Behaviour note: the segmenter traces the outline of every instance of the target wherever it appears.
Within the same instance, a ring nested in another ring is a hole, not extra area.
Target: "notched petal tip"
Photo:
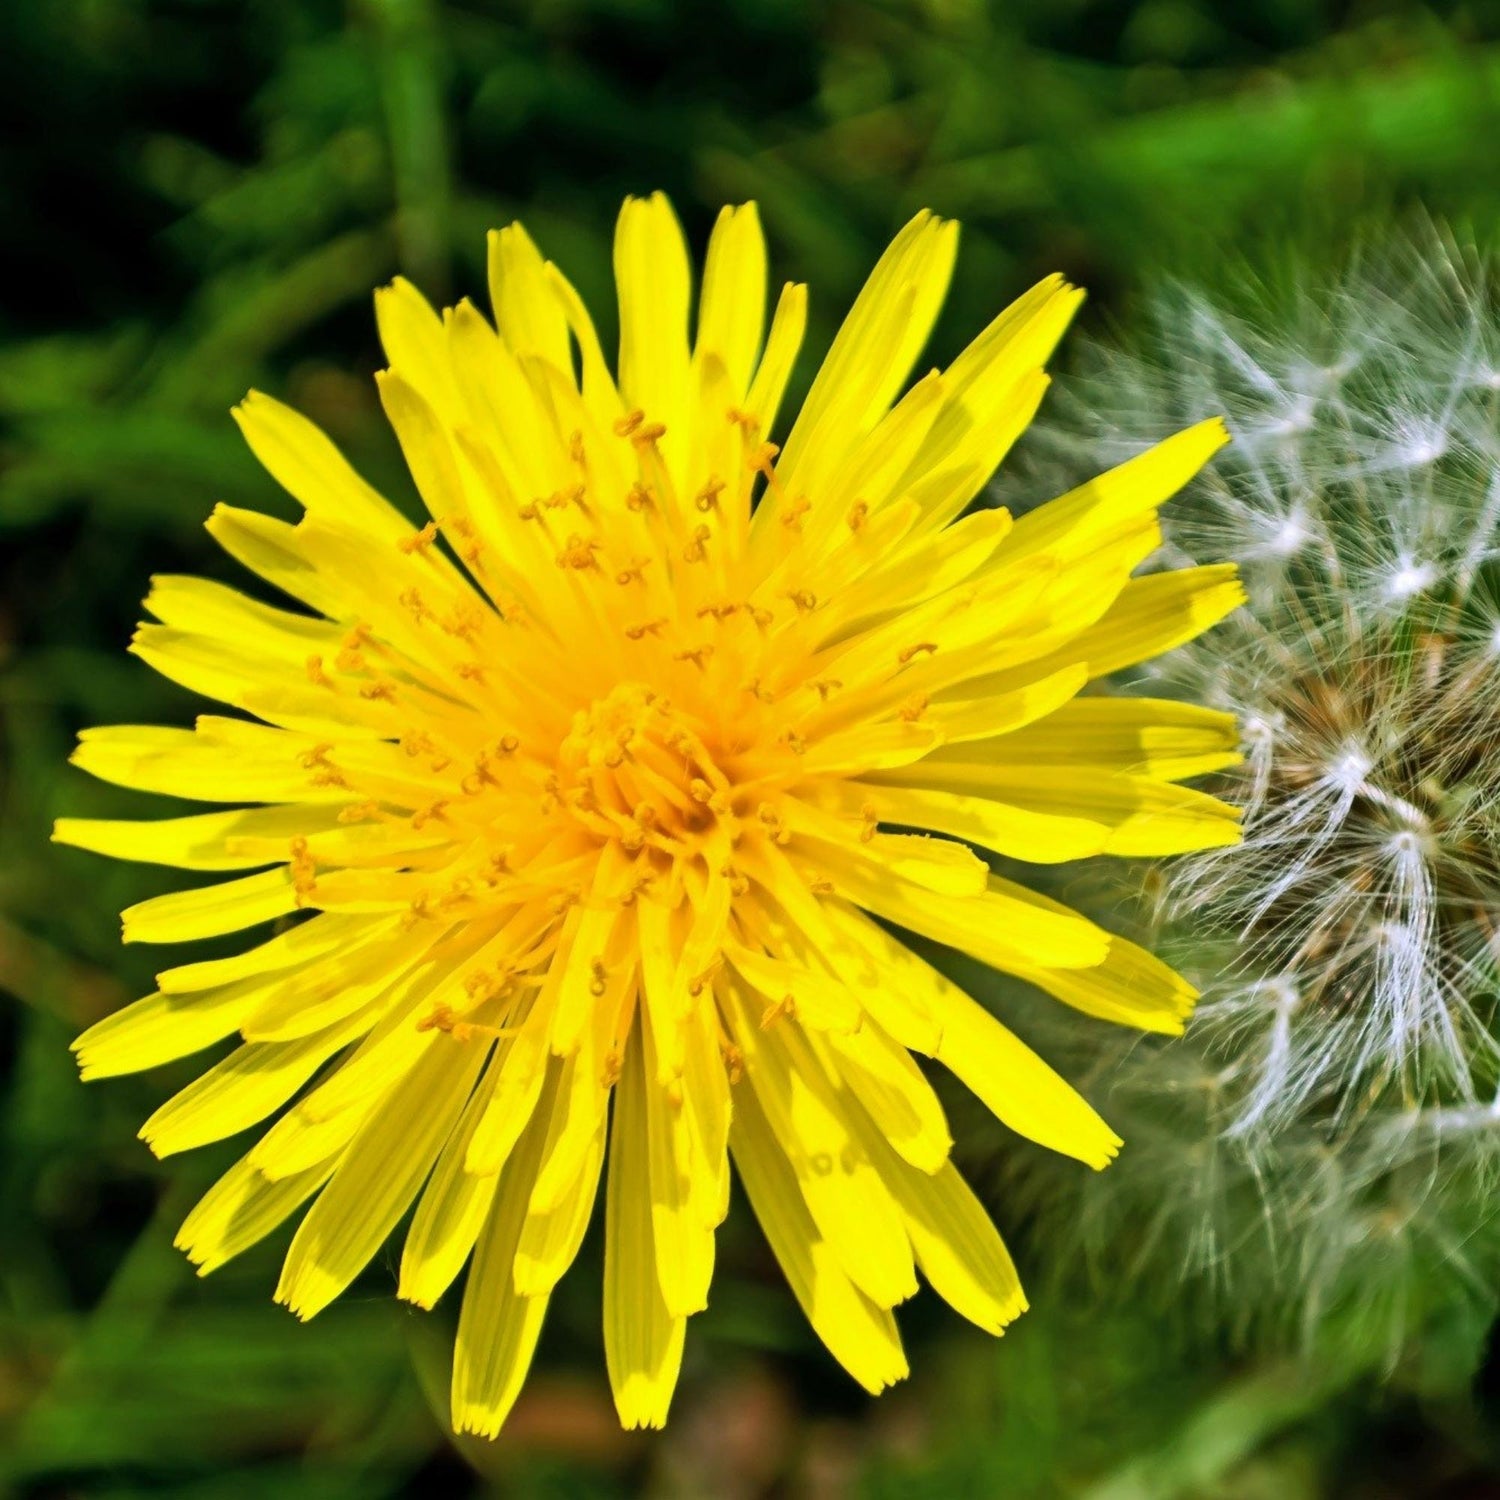
[[[1086,1165],[1096,1172],[1104,1171],[1116,1161],[1124,1145],[1123,1139],[1112,1131],[1109,1131],[1107,1138],[1101,1142],[1101,1150],[1097,1156],[1086,1161]]]

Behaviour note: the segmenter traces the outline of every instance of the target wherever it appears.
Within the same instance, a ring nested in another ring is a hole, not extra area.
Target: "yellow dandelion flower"
[[[1025,861],[1163,854],[1233,841],[1235,810],[1177,782],[1235,759],[1233,721],[1192,705],[1078,695],[1089,681],[1196,635],[1242,597],[1228,567],[1130,576],[1159,541],[1155,511],[1225,439],[1219,422],[1200,424],[1017,522],[1001,509],[964,511],[1038,407],[1048,359],[1081,295],[1053,276],[1004,311],[950,366],[898,395],[938,313],[955,253],[956,225],[919,213],[878,261],[780,450],[769,440],[804,328],[805,288],[787,285],[763,337],[767,257],[753,204],[721,213],[709,244],[694,334],[688,253],[662,196],[625,202],[614,247],[622,336],[613,375],[579,296],[518,225],[490,238],[491,322],[467,301],[439,316],[405,280],[378,293],[382,400],[432,520],[414,529],[299,414],[255,393],[235,413],[251,448],[306,512],[296,525],[220,505],[207,527],[230,554],[306,609],[274,606],[198,578],[156,577],[133,650],[163,674],[242,711],[185,729],[127,726],[86,731],[74,761],[106,781],[234,807],[160,822],[62,820],[56,838],[117,857],[246,875],[132,906],[125,941],[176,942],[280,924],[249,952],[166,970],[156,992],[94,1026],[75,1043],[85,1078],[145,1069],[237,1036],[238,1045],[148,1119],[141,1135],[162,1156],[277,1120],[190,1213],[177,1242],[206,1273],[306,1205],[275,1295],[307,1319],[348,1288],[411,1207],[398,1294],[430,1307],[471,1257],[451,1383],[455,1427],[494,1435],[521,1387],[553,1288],[576,1256],[605,1173],[604,1344],[618,1412],[627,1427],[662,1424],[677,1380],[687,1318],[706,1305],[731,1164],[812,1327],[858,1383],[875,1392],[907,1372],[892,1310],[926,1280],[963,1316],[996,1334],[1026,1306],[1003,1242],[951,1163],[945,1113],[913,1053],[944,1063],[1015,1131],[1098,1169],[1120,1144],[1094,1110],[997,1020],[903,946],[888,923],[969,953],[1091,1015],[1156,1031],[1179,1030],[1193,991],[1150,955],[988,869],[969,844]]]

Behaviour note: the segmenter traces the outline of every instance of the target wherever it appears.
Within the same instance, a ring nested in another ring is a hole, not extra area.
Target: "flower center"
[[[712,731],[693,714],[673,705],[664,695],[638,682],[621,683],[575,715],[572,730],[558,747],[556,794],[586,828],[603,840],[616,842],[631,854],[651,847],[673,858],[727,851],[736,839],[744,793],[737,794],[729,759],[707,742]]]

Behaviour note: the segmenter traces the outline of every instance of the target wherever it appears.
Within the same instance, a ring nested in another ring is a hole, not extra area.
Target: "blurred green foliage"
[[[368,291],[400,269],[439,299],[482,287],[483,230],[519,215],[609,324],[609,231],[622,194],[664,187],[699,240],[720,202],[759,199],[780,274],[811,282],[817,351],[890,231],[923,204],[966,221],[965,248],[938,344],[945,353],[1042,271],[1065,269],[1121,315],[1142,268],[1167,265],[1210,276],[1228,251],[1256,242],[1333,240],[1350,218],[1415,199],[1491,232],[1500,209],[1500,6],[1283,0],[995,0],[466,0],[6,0],[0,22],[0,922],[0,1162],[0,1490],[22,1496],[368,1496],[479,1491],[519,1495],[1085,1496],[1090,1498],[1493,1495],[1496,1438],[1467,1387],[1482,1351],[1473,1328],[1434,1343],[1435,1378],[1403,1393],[1377,1392],[1364,1372],[1252,1363],[1206,1341],[1178,1348],[1155,1316],[1045,1305],[997,1346],[918,1303],[905,1318],[917,1371],[909,1385],[872,1405],[814,1348],[743,1215],[728,1227],[713,1308],[696,1326],[673,1424],[663,1439],[624,1437],[615,1426],[598,1357],[597,1266],[586,1259],[558,1298],[533,1385],[500,1444],[454,1446],[441,1427],[445,1327],[391,1303],[388,1265],[306,1330],[269,1303],[276,1245],[199,1284],[169,1245],[174,1223],[231,1150],[160,1166],[134,1138],[135,1125],[182,1075],[79,1085],[66,1046],[81,1025],[148,988],[155,955],[119,948],[115,912],[174,880],[49,845],[54,815],[124,813],[140,804],[65,769],[73,733],[89,722],[188,720],[194,705],[123,652],[150,572],[232,573],[199,528],[218,499],[284,512],[286,503],[242,448],[225,408],[255,384],[308,410],[402,504],[411,496],[368,378],[379,362]],[[999,1202],[1024,1266],[1047,1257]]]

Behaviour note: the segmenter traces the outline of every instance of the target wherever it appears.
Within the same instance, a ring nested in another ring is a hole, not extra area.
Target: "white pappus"
[[[1500,336],[1494,259],[1427,223],[1366,241],[1332,274],[1295,261],[1215,295],[1176,283],[1153,293],[1127,337],[1091,345],[1030,447],[1034,467],[1120,461],[1183,422],[1222,412],[1235,442],[1164,515],[1164,562],[1238,562],[1250,600],[1235,616],[1122,689],[1211,703],[1240,717],[1245,761],[1212,789],[1245,808],[1243,844],[1161,864],[1148,879],[1158,944],[1204,991],[1187,1037],[1164,1048],[1107,1046],[1093,1059],[1100,1101],[1128,1144],[1116,1169],[1057,1206],[1059,1219],[1118,1233],[1125,1214],[1142,1268],[1163,1254],[1235,1292],[1240,1311],[1253,1317],[1257,1283],[1267,1303],[1294,1306],[1312,1331],[1356,1313],[1394,1351],[1430,1277],[1484,1287],[1476,1262],[1492,1226],[1489,1193],[1500,1173],[1500,1061],[1495,1032],[1500,985]]]

